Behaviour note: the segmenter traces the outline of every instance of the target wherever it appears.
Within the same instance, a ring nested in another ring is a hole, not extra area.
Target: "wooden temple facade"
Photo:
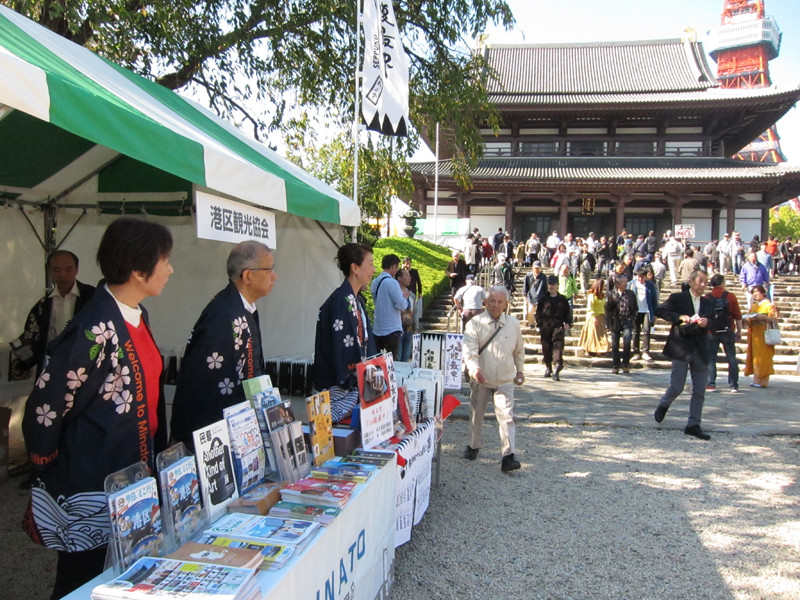
[[[800,164],[747,162],[730,158],[790,110],[800,97],[800,88],[724,89],[710,71],[701,42],[677,40],[557,45],[496,46],[483,49],[494,77],[488,79],[491,100],[495,103],[503,122],[499,131],[483,130],[484,155],[472,173],[472,189],[463,189],[454,181],[448,156],[439,161],[439,214],[468,219],[484,233],[492,233],[502,226],[519,240],[533,233],[615,234],[624,228],[634,233],[661,232],[681,223],[695,223],[698,239],[712,239],[737,228],[744,236],[767,234],[769,208],[800,194]],[[433,213],[435,163],[412,164],[415,191],[414,204],[429,216]]]

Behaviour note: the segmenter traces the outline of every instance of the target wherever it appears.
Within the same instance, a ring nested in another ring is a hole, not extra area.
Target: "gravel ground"
[[[523,469],[507,475],[499,470],[499,441],[494,421],[487,416],[483,449],[474,463],[460,458],[468,435],[463,405],[445,425],[440,484],[431,495],[430,508],[408,543],[397,550],[394,598],[414,600],[457,599],[723,599],[800,598],[800,436],[800,402],[797,377],[777,377],[768,391],[708,395],[703,426],[710,429],[713,439],[706,443],[684,435],[687,399],[677,399],[661,428],[651,418],[658,394],[666,387],[667,373],[645,371],[625,378],[590,369],[565,371],[562,384],[542,379],[539,367],[533,367],[517,399],[517,454]],[[54,577],[55,554],[30,542],[19,526],[29,493],[18,489],[20,476],[0,486],[0,599],[48,599]]]
[[[800,446],[794,437],[748,437],[720,434],[709,444],[674,431],[653,428],[597,427],[517,422],[517,448],[522,470],[506,475],[499,470],[499,441],[493,421],[485,424],[485,446],[475,463],[461,458],[469,426],[462,420],[445,426],[440,485],[432,495],[430,509],[412,535],[411,541],[397,550],[394,598],[453,599],[564,599],[568,598],[653,599],[800,598],[800,485],[797,480]]]

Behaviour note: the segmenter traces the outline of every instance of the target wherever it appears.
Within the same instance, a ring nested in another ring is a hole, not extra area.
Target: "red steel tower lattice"
[[[759,88],[771,86],[768,62],[779,55],[781,33],[774,19],[765,15],[763,0],[724,0],[720,27],[712,31],[711,56],[717,63],[717,77],[724,88]],[[774,125],[732,157],[737,159],[773,163],[786,161],[781,149],[777,131]]]

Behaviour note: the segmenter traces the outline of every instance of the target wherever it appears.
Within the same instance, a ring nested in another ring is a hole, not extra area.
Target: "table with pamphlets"
[[[396,464],[393,460],[381,468],[365,483],[360,485],[340,514],[313,539],[302,553],[292,557],[283,568],[275,571],[259,571],[256,576],[261,590],[261,597],[267,599],[322,599],[373,600],[379,597],[388,597],[393,577],[395,540]],[[110,570],[100,575],[66,597],[70,600],[89,600],[93,588],[114,578],[115,574]]]

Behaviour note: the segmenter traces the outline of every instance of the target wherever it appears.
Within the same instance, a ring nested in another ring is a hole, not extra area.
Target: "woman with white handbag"
[[[756,285],[751,289],[753,301],[750,312],[742,317],[748,324],[746,361],[744,375],[753,375],[752,387],[761,388],[768,388],[769,376],[774,373],[773,360],[776,344],[780,342],[780,333],[777,327],[779,314],[776,306],[767,299],[767,294],[763,285]]]

